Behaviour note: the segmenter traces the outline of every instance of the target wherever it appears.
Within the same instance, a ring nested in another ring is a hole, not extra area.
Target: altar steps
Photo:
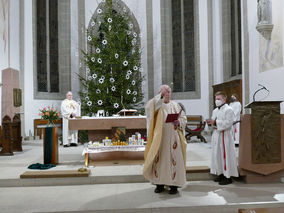
[[[51,212],[54,213],[89,213],[93,212],[98,213],[209,213],[207,212],[214,213],[284,213],[284,207],[274,207],[277,206],[283,206],[283,204],[273,204],[269,203],[267,204],[246,204],[224,205],[208,205],[204,204],[204,206],[188,206],[168,207],[150,208],[128,209],[117,209],[103,210],[71,211],[67,211]]]
[[[19,178],[9,179],[0,179],[0,187],[10,187],[33,186],[52,186],[75,185],[100,184],[128,183],[142,183],[148,181],[143,177],[142,172],[143,168],[141,164],[140,166],[132,166],[136,168],[129,172],[125,171],[127,167],[117,166],[112,167],[110,166],[89,168],[90,174],[89,176],[83,177],[69,170],[60,170],[38,171],[27,171],[21,174]],[[187,173],[186,175],[187,181],[199,181],[212,180],[213,176],[209,173],[210,169],[206,166],[188,166],[187,169]],[[75,175],[72,177],[70,177],[70,172]],[[110,171],[108,173],[104,171]]]

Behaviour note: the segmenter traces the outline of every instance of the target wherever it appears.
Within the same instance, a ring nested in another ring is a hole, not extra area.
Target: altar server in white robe
[[[234,143],[231,129],[233,124],[235,115],[231,107],[226,104],[226,97],[225,93],[221,92],[217,92],[215,95],[215,103],[217,107],[213,112],[211,119],[207,120],[207,124],[213,126],[213,131],[211,141],[212,151],[211,160],[211,164],[210,173],[218,176],[214,181],[219,183],[221,185],[226,185],[232,183],[231,176],[238,177],[237,161],[236,156]]]
[[[182,186],[186,181],[186,142],[183,131],[186,124],[186,116],[184,111],[182,111],[181,106],[177,103],[170,100],[171,92],[171,88],[167,85],[162,85],[159,94],[157,95],[146,104],[145,108],[147,119],[147,128],[148,134],[144,157],[145,157],[143,172],[144,177],[150,181],[151,183],[156,185],[155,194],[164,191],[164,186],[166,185],[170,187],[169,194],[175,194],[178,192],[177,188]],[[167,114],[180,113],[179,118],[172,122],[166,123]]]
[[[234,123],[235,123],[232,128],[232,132],[235,144],[239,144],[240,124],[240,123],[236,121],[240,121],[240,115],[242,108],[242,106],[238,99],[238,96],[235,94],[234,93],[231,97],[231,103],[228,105],[233,109],[235,117],[234,118]]]
[[[62,101],[61,107],[61,111],[63,123],[62,132],[62,136],[63,146],[66,147],[73,146],[77,146],[78,144],[78,131],[70,130],[69,131],[68,124],[69,119],[75,118],[76,116],[80,116],[80,106],[76,101],[72,100],[72,93],[70,90],[66,95],[66,99]]]

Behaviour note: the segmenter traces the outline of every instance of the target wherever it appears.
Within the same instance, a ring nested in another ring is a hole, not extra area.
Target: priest
[[[210,173],[218,176],[214,181],[219,183],[219,185],[226,185],[232,183],[231,176],[238,177],[237,162],[234,143],[231,129],[233,125],[235,115],[232,109],[226,102],[226,96],[224,92],[219,91],[215,95],[215,101],[216,107],[212,114],[212,118],[207,120],[207,124],[213,127],[213,132],[211,140],[212,151],[211,158],[211,164]]]
[[[147,143],[144,156],[145,160],[143,171],[144,177],[152,183],[156,185],[154,192],[157,193],[164,191],[165,184],[170,187],[169,194],[175,194],[178,192],[177,188],[182,186],[186,181],[186,140],[184,136],[184,131],[186,123],[186,115],[178,103],[170,100],[171,96],[171,88],[167,85],[162,85],[158,94],[146,104],[145,108],[147,119]],[[178,114],[177,118],[166,123],[168,114]]]
[[[73,146],[77,146],[78,144],[78,131],[74,131],[69,130],[68,125],[68,120],[77,117],[75,116],[80,116],[80,106],[76,101],[72,100],[72,93],[70,90],[66,95],[66,99],[62,101],[61,107],[61,111],[63,123],[62,132],[62,136],[63,146],[66,147]]]

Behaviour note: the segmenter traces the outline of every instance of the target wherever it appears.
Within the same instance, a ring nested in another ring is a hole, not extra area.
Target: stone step
[[[284,207],[280,207],[276,208],[274,207],[270,207],[272,208],[254,208],[244,209],[240,209],[239,208],[238,213],[283,213],[284,211]]]
[[[99,175],[96,171],[91,171],[89,176],[85,177],[81,177],[77,174],[70,177],[70,171],[66,173],[60,170],[56,172],[51,170],[49,171],[31,171],[27,171],[20,175],[20,177],[16,179],[0,179],[0,187],[10,187],[33,186],[46,186],[75,185],[98,184],[123,183],[138,183],[147,182],[147,181],[142,174],[125,174],[121,175],[117,173],[113,175]],[[191,166],[186,168],[186,177],[187,181],[199,181],[212,180],[213,178],[209,172],[209,168],[206,166]],[[53,175],[52,177],[48,175]],[[62,176],[59,178],[57,177]]]

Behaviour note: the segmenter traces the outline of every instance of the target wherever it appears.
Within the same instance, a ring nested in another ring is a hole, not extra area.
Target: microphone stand
[[[253,101],[255,101],[255,95],[260,91],[266,88],[263,87],[259,89],[253,94]]]

